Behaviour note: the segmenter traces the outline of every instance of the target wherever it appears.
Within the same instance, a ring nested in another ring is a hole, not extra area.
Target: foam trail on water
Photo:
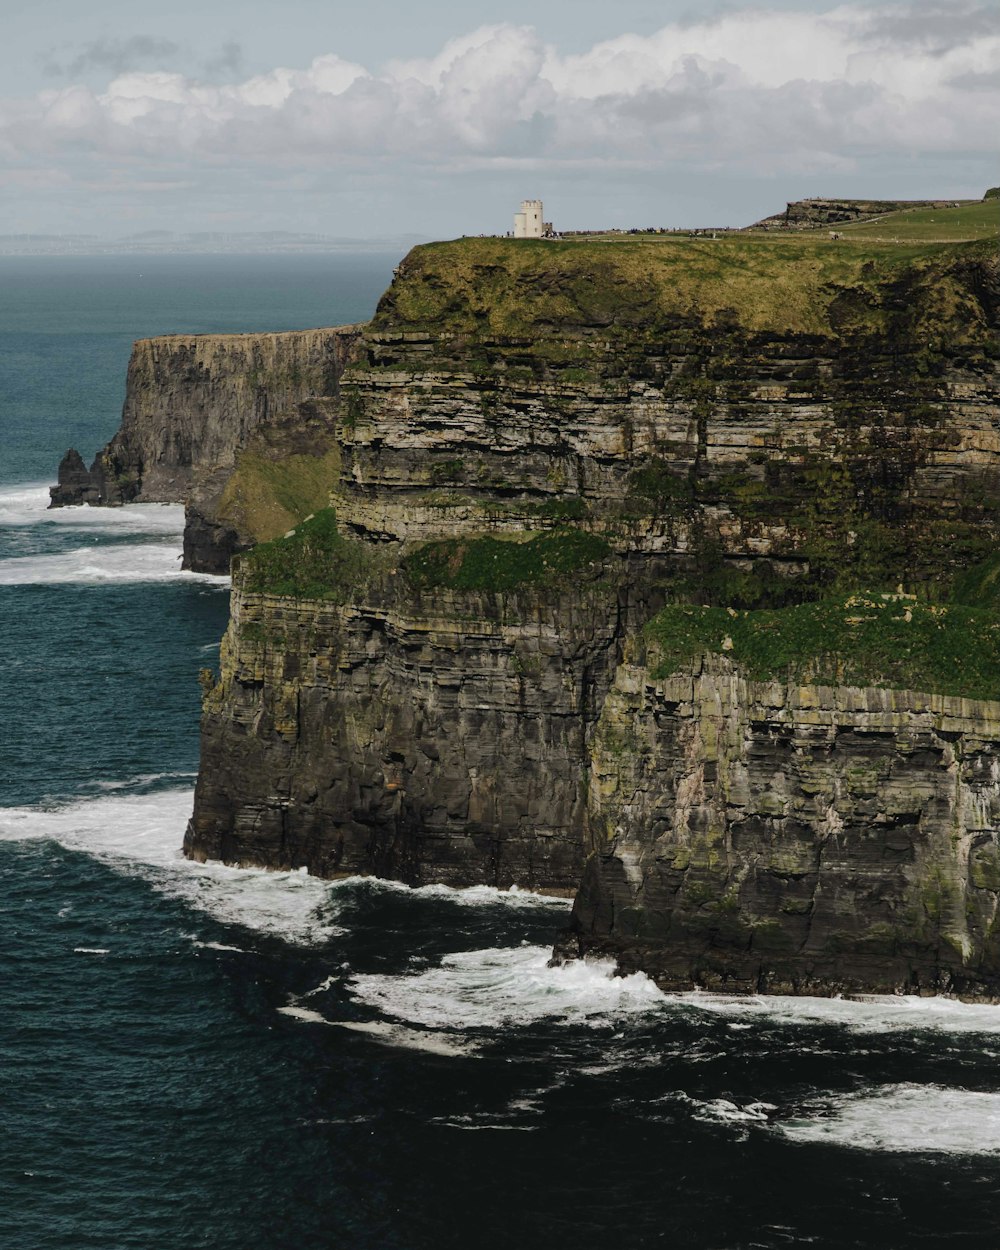
[[[498,904],[515,909],[519,908],[536,909],[541,906],[567,911],[572,905],[572,899],[540,894],[515,886],[505,889],[484,885],[465,887],[453,887],[441,884],[413,887],[393,880],[356,876],[343,879],[335,884],[335,889],[354,888],[361,884],[376,892],[400,894],[417,899],[434,899],[471,907]]]
[[[550,947],[524,946],[516,948],[478,950],[445,956],[440,965],[423,972],[399,975],[368,974],[355,976],[348,986],[357,999],[400,1020],[433,1027],[490,1029],[506,1025],[528,1025],[543,1019],[563,1025],[602,1027],[621,1019],[659,1009],[667,999],[643,973],[618,978],[613,961],[577,962],[561,967],[549,967]]]
[[[38,808],[0,808],[0,840],[51,839],[66,848],[88,854],[124,874],[145,879],[159,892],[225,922],[276,935],[299,944],[318,943],[341,931],[333,922],[335,911],[329,901],[329,884],[305,874],[233,868],[218,864],[199,865],[183,859],[180,849],[185,826],[193,806],[193,790],[184,788],[143,795],[110,795],[77,801],[49,810]]]
[[[228,584],[228,577],[184,571],[180,567],[180,553],[174,545],[162,543],[91,545],[55,554],[16,557],[0,560],[0,585],[77,584],[92,584],[179,581],[204,582],[221,586]]]
[[[780,1123],[776,1126],[783,1135],[796,1142],[838,1145],[880,1152],[956,1154],[1000,1154],[1000,1094],[976,1092],[933,1085],[897,1084],[829,1097],[820,1111]]]
[[[562,967],[549,968],[550,948],[526,946],[515,948],[471,951],[446,956],[439,966],[421,972],[398,975],[356,975],[349,987],[357,999],[395,1018],[422,1025],[460,1029],[526,1025],[545,1019],[559,1024],[601,1026],[644,1013],[704,1012],[728,1017],[733,1025],[744,1028],[797,1028],[824,1025],[873,1034],[928,1030],[951,1034],[990,1034],[1000,1032],[1000,1006],[965,1003],[944,998],[878,996],[857,1000],[779,996],[730,997],[704,993],[664,994],[642,973],[616,977],[614,961],[577,961]]]
[[[157,534],[180,537],[184,527],[184,507],[176,504],[133,504],[109,508],[82,506],[49,509],[49,486],[44,484],[25,484],[0,488],[0,526],[19,527],[42,524],[96,532]]]
[[[1000,1005],[967,1003],[943,997],[873,995],[850,999],[783,996],[750,996],[740,997],[694,992],[670,995],[670,1002],[677,1006],[731,1017],[733,1026],[776,1025],[833,1025],[860,1033],[889,1033],[913,1030],[928,1030],[949,1033],[1000,1033]]]
[[[315,1011],[295,1005],[276,1009],[279,1013],[306,1023],[321,1024],[367,1035],[384,1044],[449,1057],[459,1056],[475,1057],[475,1049],[471,1044],[446,1033],[409,1029],[399,1025],[376,1021],[370,1022],[332,1021]]]

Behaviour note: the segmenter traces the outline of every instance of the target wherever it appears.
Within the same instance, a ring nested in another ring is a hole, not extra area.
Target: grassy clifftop
[[[748,233],[718,237],[664,236],[555,241],[473,238],[420,246],[408,254],[390,291],[382,299],[373,326],[376,331],[426,331],[447,336],[513,338],[607,331],[617,335],[719,327],[766,334],[806,334],[838,338],[851,331],[880,334],[917,320],[942,332],[968,336],[995,316],[995,309],[983,306],[983,288],[998,284],[996,247],[992,238],[953,243],[911,238],[906,243],[858,234],[832,241],[826,233],[788,236]]]

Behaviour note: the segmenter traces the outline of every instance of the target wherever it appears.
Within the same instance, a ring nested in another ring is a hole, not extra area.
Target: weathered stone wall
[[[641,967],[665,987],[802,993],[950,991],[973,996],[1000,997],[1000,704],[896,690],[801,686],[749,681],[724,657],[711,657],[662,681],[649,676],[654,657],[620,667],[595,734],[589,795],[590,855],[566,951],[614,953],[624,970]]]

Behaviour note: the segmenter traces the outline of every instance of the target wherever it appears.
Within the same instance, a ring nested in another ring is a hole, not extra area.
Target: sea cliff
[[[778,993],[943,992],[994,998],[1000,989],[1000,940],[997,936],[1000,869],[1000,703],[880,687],[801,685],[786,681],[752,681],[728,657],[706,657],[657,680],[644,663],[620,666],[593,739],[588,810],[591,851],[564,952],[613,955],[623,970],[642,968],[666,988]]]
[[[376,873],[415,883],[514,885],[566,891],[583,882],[559,958],[607,952],[665,985],[823,993],[910,989],[998,997],[1000,663],[994,631],[1000,504],[1000,267],[994,242],[855,240],[842,247],[824,233],[552,243],[473,239],[416,248],[401,265],[372,322],[340,339],[336,365],[244,432],[207,515],[205,549],[220,548],[218,521],[232,520],[235,550],[267,537],[234,561],[233,608],[219,675],[205,674],[201,774],[184,849],[191,856],[333,874]],[[272,511],[283,497],[287,530]]]
[[[301,506],[326,500],[327,475],[314,501],[297,469],[330,452],[328,439],[317,440],[316,397],[336,396],[340,375],[360,336],[357,327],[349,327],[273,334],[170,336],[136,341],[129,364],[121,426],[110,442],[98,452],[89,470],[77,450],[68,451],[59,468],[58,485],[51,490],[53,508],[83,504],[113,506],[131,502],[165,502],[186,504],[185,568],[226,573],[232,553],[276,535],[302,516]],[[284,462],[284,477],[249,517],[241,507],[237,492],[224,493],[244,452],[247,457],[247,478],[262,460]],[[267,505],[280,515],[267,516]]]
[[[196,856],[274,867],[304,867],[321,875],[373,873],[420,884],[519,886],[574,891],[582,870],[589,738],[614,671],[620,612],[617,581],[597,565],[580,569],[575,586],[524,587],[512,594],[414,586],[402,570],[380,568],[339,602],[254,592],[238,569],[219,682],[207,692],[203,719],[202,766],[186,848]]]

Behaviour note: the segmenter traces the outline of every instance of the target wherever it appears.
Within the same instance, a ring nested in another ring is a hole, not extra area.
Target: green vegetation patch
[[[937,223],[921,223],[899,213],[914,237],[896,243],[899,227],[890,238],[854,235],[832,242],[827,232],[743,233],[715,239],[668,236],[649,238],[626,236],[607,242],[583,240],[543,241],[478,238],[423,245],[411,250],[372,322],[375,331],[418,331],[447,335],[466,344],[484,339],[532,341],[535,354],[594,332],[630,338],[676,332],[683,326],[696,330],[738,329],[743,333],[839,335],[844,329],[844,291],[851,297],[850,329],[867,333],[885,333],[916,301],[937,319],[950,324],[953,305],[969,301],[967,283],[953,268],[960,261],[977,263],[987,257],[983,240],[956,244],[922,236]],[[995,210],[991,201],[968,209],[985,217],[985,227],[968,226],[966,234],[996,238]]]
[[[868,239],[886,242],[954,242],[976,239],[996,239],[1000,231],[1000,201],[991,199],[944,208],[926,207],[902,210],[862,223],[838,225],[833,228],[851,239]]]
[[[383,566],[377,554],[370,547],[340,535],[334,510],[327,508],[304,521],[285,537],[260,544],[240,558],[239,566],[246,590],[280,596],[345,602]]]
[[[863,593],[772,611],[735,611],[731,609],[673,605],[660,612],[646,627],[646,637],[661,653],[653,674],[663,678],[704,652],[727,654],[753,679],[792,679],[804,684],[878,685],[981,699],[1000,699],[1000,620],[990,611],[961,606],[925,604],[908,595]]]
[[[1000,611],[1000,556],[994,556],[971,567],[956,577],[952,589],[951,598],[954,603],[995,612]]]
[[[560,528],[523,541],[485,537],[468,540],[448,540],[425,544],[405,558],[403,565],[412,582],[421,587],[443,586],[461,590],[507,591],[524,585],[556,583],[607,557],[610,552],[608,544],[601,538],[577,529]]]
[[[218,510],[219,519],[231,523],[258,543],[271,540],[285,533],[305,516],[326,507],[331,488],[337,481],[340,464],[339,448],[334,447],[322,456],[296,454],[278,456],[270,449],[245,451],[240,457],[235,471],[227,483]]]

